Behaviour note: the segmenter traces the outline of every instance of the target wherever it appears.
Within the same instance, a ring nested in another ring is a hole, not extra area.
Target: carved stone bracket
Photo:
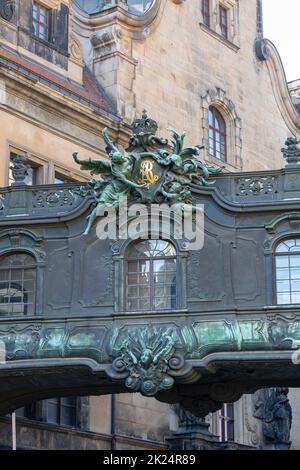
[[[114,380],[125,380],[125,385],[130,391],[140,392],[146,396],[153,396],[162,390],[167,390],[173,387],[176,376],[186,375],[187,370],[183,346],[180,341],[178,333],[174,328],[170,328],[166,329],[157,327],[151,327],[147,329],[143,328],[137,328],[129,330],[116,330],[113,335],[109,345],[109,355],[114,358],[112,365],[106,372]]]

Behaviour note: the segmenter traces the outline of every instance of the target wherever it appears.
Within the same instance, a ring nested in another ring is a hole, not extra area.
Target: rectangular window
[[[205,25],[209,27],[210,25],[210,0],[202,0],[202,12],[203,22]]]
[[[222,409],[218,411],[218,432],[220,441],[225,442],[230,441],[234,441],[234,403],[226,403],[222,405]]]
[[[33,31],[34,35],[40,39],[47,41],[49,40],[49,28],[50,10],[36,1],[33,2],[32,17],[32,23]]]
[[[220,5],[219,8],[219,20],[220,24],[221,34],[224,38],[228,39],[228,13],[227,9]]]
[[[47,422],[53,424],[70,426],[75,427],[76,425],[76,420],[77,416],[76,415],[77,401],[76,397],[65,397],[63,398],[55,398],[47,400]]]

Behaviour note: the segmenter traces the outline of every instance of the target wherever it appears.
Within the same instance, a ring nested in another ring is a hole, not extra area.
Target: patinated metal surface
[[[10,317],[2,314],[0,320],[0,340],[6,344],[7,362],[0,365],[0,412],[5,413],[31,400],[56,396],[99,394],[137,391],[169,403],[179,403],[199,417],[219,408],[223,402],[235,401],[244,393],[267,387],[300,386],[300,372],[298,353],[300,338],[300,310],[298,305],[277,306],[275,297],[273,264],[275,247],[282,238],[300,236],[300,172],[298,168],[286,168],[280,171],[214,175],[215,185],[207,186],[190,183],[189,187],[194,202],[205,205],[205,242],[202,251],[186,252],[180,243],[175,243],[181,268],[179,282],[182,294],[180,309],[166,312],[125,313],[122,301],[123,295],[124,250],[127,243],[98,239],[93,229],[85,237],[86,219],[94,202],[93,197],[81,195],[78,185],[73,185],[3,188],[0,192],[0,254],[17,251],[30,253],[36,258],[37,278],[36,316]]]

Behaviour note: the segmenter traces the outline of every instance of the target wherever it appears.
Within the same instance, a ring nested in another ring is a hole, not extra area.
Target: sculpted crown
[[[149,135],[155,135],[158,129],[158,125],[157,122],[147,117],[147,112],[144,110],[140,119],[137,119],[132,123],[131,128],[133,132],[134,135],[148,134]]]

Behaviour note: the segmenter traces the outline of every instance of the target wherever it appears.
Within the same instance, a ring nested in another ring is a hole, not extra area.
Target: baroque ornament
[[[185,364],[183,355],[175,351],[178,347],[178,338],[174,329],[170,328],[166,330],[154,327],[149,328],[135,329],[125,332],[115,331],[110,342],[110,355],[115,357],[112,365],[108,371],[108,375],[114,379],[122,379],[126,378],[125,385],[130,391],[139,392],[146,396],[154,396],[158,391],[171,389],[174,384],[173,372],[174,376]]]
[[[0,16],[6,20],[9,21],[12,19],[15,9],[15,1],[13,0],[0,0]]]
[[[92,175],[102,175],[91,180],[88,185],[80,189],[80,195],[93,197],[94,208],[88,217],[88,224],[84,234],[89,233],[97,217],[97,209],[102,205],[111,205],[118,208],[121,198],[131,195],[136,200],[147,203],[164,202],[171,204],[192,205],[192,195],[189,185],[192,183],[207,186],[214,184],[209,178],[211,174],[221,173],[222,168],[218,168],[199,159],[200,151],[202,147],[198,145],[184,148],[185,133],[178,134],[174,129],[169,129],[172,138],[170,147],[167,140],[156,136],[158,127],[156,122],[149,118],[144,110],[141,118],[133,122],[132,127],[133,134],[124,153],[120,152],[110,139],[106,128],[102,130],[102,135],[107,145],[106,151],[111,161],[96,159],[80,160],[77,153],[72,154],[75,162],[81,165],[81,170],[90,170]]]
[[[257,400],[255,404],[255,408],[254,417],[263,420],[262,430],[265,441],[274,445],[276,449],[288,450],[291,444],[290,435],[292,420],[292,410],[288,396],[289,389],[285,387],[278,387],[265,390],[264,389],[257,392]]]
[[[287,166],[298,166],[300,162],[300,140],[295,137],[290,137],[286,139],[285,145],[286,147],[281,150],[288,163]]]

